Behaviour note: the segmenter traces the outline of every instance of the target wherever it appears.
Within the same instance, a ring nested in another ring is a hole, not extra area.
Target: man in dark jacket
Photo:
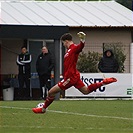
[[[18,75],[19,85],[19,97],[21,100],[22,96],[22,91],[24,91],[24,97],[22,98],[27,99],[31,98],[30,97],[30,84],[31,68],[31,60],[32,60],[31,56],[28,52],[26,47],[24,46],[22,47],[21,48],[21,54],[18,55],[17,58],[18,71],[19,71]],[[24,86],[25,83],[26,89],[23,90]]]
[[[119,68],[118,62],[117,61],[114,57],[114,55],[112,51],[113,50],[106,50],[103,54],[103,56],[100,61],[98,65],[99,70],[104,73],[117,73]]]
[[[51,88],[52,87],[47,85],[49,84],[48,79],[50,82],[51,70],[53,69],[54,65],[54,60],[52,55],[49,50],[48,50],[46,46],[43,46],[42,48],[42,52],[38,57],[36,63],[36,69],[39,76],[40,86],[41,94],[41,98],[44,99],[46,98],[48,89],[49,89]]]

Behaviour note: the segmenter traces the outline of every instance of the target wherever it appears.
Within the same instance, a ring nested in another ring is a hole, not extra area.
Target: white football
[[[45,103],[41,103],[37,104],[36,108],[42,108],[44,104]]]

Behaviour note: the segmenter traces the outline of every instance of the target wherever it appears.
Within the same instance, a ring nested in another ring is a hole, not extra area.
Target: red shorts
[[[78,89],[82,88],[82,87],[86,85],[80,80],[80,76],[74,75],[76,76],[74,76],[70,78],[68,78],[64,80],[64,79],[59,82],[58,81],[58,86],[63,90],[65,90],[71,87],[72,86],[73,86]]]

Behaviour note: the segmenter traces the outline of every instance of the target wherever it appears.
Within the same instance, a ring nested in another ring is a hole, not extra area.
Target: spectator
[[[18,55],[17,58],[18,71],[19,71],[18,75],[19,85],[19,98],[21,99],[22,97],[25,99],[30,99],[30,81],[31,71],[31,67],[30,63],[31,65],[31,60],[32,60],[31,56],[28,52],[26,47],[24,46],[22,47],[21,48],[21,54]],[[24,88],[24,83],[26,87],[26,89],[24,89]],[[23,97],[23,93],[24,93],[24,97]]]
[[[47,95],[47,91],[49,90],[51,86],[48,84],[51,83],[47,81],[50,81],[51,73],[52,68],[53,70],[54,64],[54,60],[52,55],[49,50],[48,50],[46,46],[43,46],[42,48],[42,52],[38,57],[36,63],[36,69],[39,76],[40,86],[40,97],[43,99],[45,99]]]
[[[99,70],[104,73],[117,73],[119,68],[118,62],[117,61],[114,57],[114,55],[112,51],[113,50],[106,50],[103,54],[103,56],[100,61],[98,65]]]

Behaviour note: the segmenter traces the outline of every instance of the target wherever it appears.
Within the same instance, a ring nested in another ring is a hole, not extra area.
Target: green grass
[[[23,133],[21,132],[28,133],[47,133],[51,132],[56,133],[107,133],[132,133],[133,131],[133,105],[132,100],[109,100],[111,101],[103,100],[95,100],[77,101],[73,100],[75,101],[54,101],[50,107],[49,106],[48,110],[46,114],[35,114],[30,110],[34,107],[40,102],[43,102],[41,101],[0,101],[0,133]]]

